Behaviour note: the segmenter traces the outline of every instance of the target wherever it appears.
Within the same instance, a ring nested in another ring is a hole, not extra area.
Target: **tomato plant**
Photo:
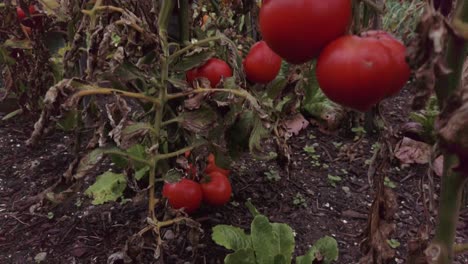
[[[304,0],[300,1],[282,0],[277,0],[273,1],[264,1],[261,8],[259,18],[260,30],[265,41],[272,50],[287,61],[293,64],[301,64],[311,60],[318,55],[321,50],[330,42],[346,33],[350,23],[352,11],[351,6],[351,0]]]
[[[217,171],[213,171],[208,174],[208,181],[201,183],[201,187],[203,195],[203,201],[210,205],[217,206],[221,206],[229,202],[231,196],[232,190],[231,184],[227,176]]]
[[[321,54],[317,63],[316,74],[320,87],[326,96],[335,102],[347,107],[360,111],[367,111],[374,105],[384,98],[401,90],[409,77],[409,68],[404,60],[405,56],[403,51],[406,49],[389,35],[381,33],[364,34],[362,37],[356,36],[344,36],[334,41],[327,46]]]
[[[247,78],[251,81],[257,83],[265,84],[270,82],[275,79],[279,72],[281,68],[282,58],[272,51],[264,41],[261,41],[256,43],[251,47],[250,51],[244,60],[243,64]]]
[[[192,213],[196,211],[200,207],[202,199],[202,189],[200,188],[200,184],[194,181],[186,179],[183,179],[178,182],[174,183],[165,183],[163,189],[163,196],[167,198],[170,205],[175,209],[179,209],[184,208],[187,213]]]
[[[188,82],[192,85],[194,80],[201,77],[206,78],[210,81],[211,88],[217,87],[222,78],[232,77],[232,70],[228,64],[224,61],[220,59],[214,58],[210,58],[206,63],[199,67],[190,70],[186,72],[186,77]]]

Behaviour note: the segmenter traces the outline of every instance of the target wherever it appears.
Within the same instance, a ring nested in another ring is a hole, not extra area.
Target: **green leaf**
[[[317,249],[324,258],[324,263],[327,264],[338,260],[339,251],[337,242],[334,238],[329,236],[326,236],[315,242],[316,243],[312,246],[317,248]]]
[[[282,79],[275,79],[272,83],[268,85],[267,90],[267,94],[268,98],[272,99],[276,99],[281,93],[286,86],[288,82],[288,80],[284,78],[280,78]]]
[[[261,215],[261,213],[257,210],[253,204],[252,204],[250,199],[249,198],[245,204],[249,211],[254,217],[258,215]]]
[[[254,219],[251,225],[251,235],[253,247],[256,254],[257,262],[259,264],[269,264],[274,263],[274,257],[280,253],[280,243],[278,235],[274,232],[273,225],[269,221],[267,217],[262,215],[257,215]]]
[[[181,180],[182,176],[181,172],[176,169],[169,169],[163,176],[164,181],[171,183],[175,183]]]
[[[75,109],[73,109],[71,110],[65,114],[65,116],[57,122],[57,126],[64,131],[73,131],[76,127],[78,123],[79,117],[78,111]]]
[[[205,51],[189,56],[184,56],[177,64],[173,66],[173,69],[177,71],[184,71],[184,72],[194,68],[202,65],[211,58],[215,55],[215,52],[210,50],[211,51]]]
[[[182,127],[183,127],[189,131],[196,133],[204,133],[208,132],[212,129],[215,124],[217,120],[217,116],[216,112],[211,109],[207,107],[202,108],[194,111],[186,112],[182,114],[183,121],[181,123]]]
[[[79,179],[83,177],[99,163],[102,159],[105,153],[106,149],[95,149],[89,153],[84,156],[80,161],[77,167],[76,172],[73,176],[75,179]]]
[[[224,260],[224,264],[257,264],[255,257],[255,253],[254,253],[253,249],[247,248],[249,249],[241,249],[233,253],[226,256]]]
[[[98,205],[103,204],[110,201],[115,201],[122,196],[125,189],[127,185],[127,180],[124,174],[118,174],[111,172],[105,172],[105,173],[97,177],[96,182],[92,185],[85,191],[85,195],[93,198],[92,205]]]
[[[148,166],[146,166],[141,169],[135,172],[135,178],[136,180],[140,180],[145,176],[146,176],[150,169],[150,167]]]
[[[269,130],[265,128],[263,124],[261,119],[257,116],[255,116],[254,119],[254,127],[253,127],[249,142],[249,149],[252,151],[257,150],[261,150],[262,140],[263,139],[269,136],[270,136]]]
[[[392,239],[388,240],[387,239],[387,243],[391,248],[395,249],[398,248],[401,244],[398,240]]]
[[[316,261],[316,254],[320,252],[318,250],[316,247],[312,246],[307,253],[303,256],[298,256],[296,259],[296,264],[312,264],[315,259]]]
[[[131,135],[137,135],[135,134],[142,135],[143,135],[147,133],[147,131],[153,131],[154,129],[150,124],[146,123],[135,123],[125,127],[122,131],[122,135],[126,137],[131,137]]]
[[[236,251],[242,249],[252,248],[252,244],[250,236],[248,235],[240,228],[228,225],[218,225],[213,228],[212,238],[215,243],[228,249]]]
[[[21,40],[17,39],[9,39],[4,42],[3,46],[15,49],[32,49],[32,44],[30,40],[26,39]]]
[[[283,223],[272,223],[273,229],[273,230],[277,235],[279,238],[279,251],[281,256],[283,256],[288,263],[291,263],[292,255],[294,251],[295,244],[295,240],[294,235],[292,228],[288,225]]]
[[[248,147],[249,138],[253,127],[253,115],[254,115],[252,111],[247,111],[240,114],[234,125],[227,130],[228,146],[230,153],[234,157]]]
[[[276,255],[274,259],[274,264],[290,264],[291,262],[287,260],[288,259],[284,256],[280,254],[281,255]]]
[[[127,152],[130,156],[131,157],[139,158],[140,159],[145,160],[147,155],[145,148],[145,147],[140,144],[135,144],[127,150]],[[134,164],[136,169],[138,169],[138,170],[146,166],[146,164],[143,164],[139,162],[133,161],[132,161]]]

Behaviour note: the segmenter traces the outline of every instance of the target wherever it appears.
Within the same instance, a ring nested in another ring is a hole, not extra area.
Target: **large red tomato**
[[[275,79],[279,72],[281,68],[282,58],[272,51],[264,41],[261,41],[256,43],[251,47],[250,51],[243,62],[244,67],[247,78],[251,81],[257,83],[265,84],[270,82]]]
[[[410,68],[406,60],[406,48],[401,41],[397,39],[389,33],[384,31],[368,31],[361,34],[365,37],[373,37],[380,40],[382,44],[391,50],[391,55],[395,62],[394,62],[396,66],[394,67],[395,73],[393,81],[390,85],[389,90],[387,95],[390,96],[397,94],[404,86],[410,78],[411,72]]]
[[[186,179],[182,179],[181,181],[174,183],[165,183],[163,189],[163,196],[167,198],[170,205],[175,209],[179,209],[184,208],[187,213],[191,213],[196,211],[200,206],[202,199],[202,191],[199,183]]]
[[[224,61],[216,58],[211,58],[203,65],[197,68],[192,69],[186,72],[186,76],[188,83],[192,84],[195,79],[202,77],[207,78],[210,82],[211,87],[217,87],[222,78],[230,77],[233,75],[232,70],[228,64]]]
[[[320,56],[317,63],[316,74],[320,87],[326,96],[335,102],[347,107],[362,111],[367,111],[374,105],[388,95],[389,88],[392,83],[396,73],[396,68],[395,61],[392,57],[391,51],[377,39],[372,37],[344,36],[329,44],[323,51]]]
[[[208,174],[209,178],[209,182],[201,183],[201,187],[203,194],[203,201],[210,205],[217,206],[221,206],[229,202],[231,196],[232,190],[231,184],[227,176],[219,172],[215,171]]]
[[[265,41],[272,50],[287,61],[294,64],[300,64],[309,61],[318,55],[323,48],[329,43],[335,39],[346,33],[351,21],[352,9],[351,0],[272,0],[268,1],[263,1],[259,16],[260,30]]]

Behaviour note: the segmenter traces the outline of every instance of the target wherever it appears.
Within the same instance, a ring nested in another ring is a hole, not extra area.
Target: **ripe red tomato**
[[[192,84],[195,79],[202,77],[207,78],[210,82],[211,87],[217,87],[222,78],[230,77],[233,75],[232,70],[228,64],[224,61],[216,58],[211,58],[203,65],[197,68],[192,69],[186,72],[186,76],[188,83]]]
[[[261,41],[256,43],[251,47],[250,51],[243,62],[244,67],[247,78],[251,81],[257,83],[265,84],[270,82],[275,79],[279,72],[281,68],[282,58],[275,53],[269,48],[265,41]]]
[[[285,0],[275,0],[273,1],[263,1],[259,17],[260,30],[265,41],[272,50],[288,62],[294,64],[302,64],[316,57],[325,46],[335,39],[346,33],[351,21],[352,9],[351,0],[303,0],[299,1]]]
[[[393,81],[390,85],[388,90],[387,96],[391,96],[397,94],[404,86],[410,78],[411,72],[410,68],[406,60],[406,48],[402,42],[397,39],[389,33],[384,31],[368,31],[361,34],[365,37],[372,37],[380,40],[382,44],[391,50],[391,55],[395,62],[394,62],[396,66],[394,68],[395,71]]]
[[[184,208],[187,213],[192,213],[196,211],[200,207],[202,199],[202,190],[199,183],[187,179],[183,179],[176,183],[165,183],[163,189],[163,196],[167,198],[170,205],[175,209],[179,209]]]
[[[356,36],[344,36],[334,41],[325,48],[318,59],[316,71],[317,79],[321,89],[328,98],[341,105],[361,111],[367,111],[387,95],[389,89],[389,85],[394,77],[395,69],[394,61],[389,50],[378,40],[374,38],[363,38]]]
[[[230,183],[226,175],[216,171],[208,174],[209,178],[209,182],[201,183],[201,187],[203,194],[203,201],[210,205],[217,206],[221,206],[229,202],[232,192],[232,188]]]
[[[23,9],[19,6],[17,8],[17,16],[20,21],[26,18],[26,14]],[[34,5],[30,5],[29,8],[29,14],[32,15],[36,13],[37,13],[37,11]]]

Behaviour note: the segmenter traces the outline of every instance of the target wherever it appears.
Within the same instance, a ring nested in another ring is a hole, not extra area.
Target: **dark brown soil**
[[[196,245],[189,243],[189,228],[182,225],[164,229],[161,235],[165,240],[162,260],[152,260],[153,251],[149,248],[143,248],[137,263],[221,263],[227,251],[211,242],[211,228],[217,224],[229,224],[248,229],[252,218],[244,204],[249,198],[260,212],[268,216],[272,221],[289,223],[296,232],[296,254],[303,254],[316,240],[325,235],[332,235],[339,242],[340,256],[338,263],[357,263],[361,255],[359,246],[367,223],[367,214],[373,199],[372,191],[368,185],[366,160],[372,157],[372,147],[377,137],[365,135],[360,141],[354,141],[354,134],[342,131],[336,135],[323,134],[316,127],[310,127],[291,140],[293,166],[289,177],[273,163],[258,162],[247,157],[235,163],[232,177],[234,194],[232,203],[222,208],[202,208],[194,217],[202,224],[203,234]],[[71,153],[72,135],[56,133],[44,139],[37,148],[31,149],[24,145],[31,132],[34,120],[23,117],[0,124],[0,263],[34,263],[38,253],[47,253],[44,263],[106,263],[109,256],[123,249],[128,239],[146,226],[146,199],[144,191],[136,196],[134,191],[129,191],[126,195],[133,200],[126,203],[113,203],[101,206],[93,206],[83,192],[99,173],[110,168],[110,164],[104,164],[85,179],[85,183],[58,204],[51,203],[48,199],[37,199],[39,194],[58,181],[74,157]],[[400,242],[401,246],[397,248],[397,256],[393,263],[405,263],[407,240],[414,236],[418,227],[426,221],[421,194],[421,177],[426,174],[427,166],[402,167],[396,163],[388,176],[397,186],[394,190],[398,195],[399,210],[396,216],[397,232],[392,238]],[[383,113],[396,130],[407,120],[408,106],[408,92],[404,91],[402,95],[386,102]],[[320,156],[313,165],[311,156],[302,149],[306,146],[314,146]],[[278,181],[268,180],[264,172],[279,171],[282,178]],[[459,241],[467,238],[467,227],[460,222]],[[327,175],[339,176],[343,179],[333,187]],[[293,201],[300,194],[306,202],[295,206]],[[468,219],[465,209],[462,213],[462,219]],[[468,259],[460,259],[458,263],[468,263]],[[428,220],[434,224],[434,215]],[[439,179],[435,179],[437,187]]]

